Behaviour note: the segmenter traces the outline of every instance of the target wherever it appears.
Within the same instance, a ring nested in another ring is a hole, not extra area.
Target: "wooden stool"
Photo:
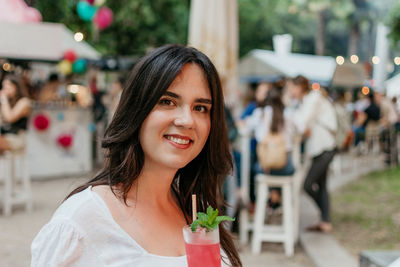
[[[288,176],[276,176],[261,174],[256,175],[257,189],[257,194],[253,228],[252,247],[252,252],[258,255],[261,251],[261,246],[263,241],[274,242],[283,242],[286,256],[293,256],[295,241],[297,242],[299,218],[298,220],[299,208],[299,196],[294,175]],[[269,187],[278,187],[282,188],[282,193],[283,215],[282,225],[272,225],[264,224],[266,213]]]
[[[10,215],[12,210],[12,206],[18,204],[25,204],[25,208],[28,212],[32,210],[32,198],[30,178],[26,157],[26,150],[19,150],[17,151],[8,151],[4,152],[4,154],[0,156],[0,181],[3,181],[4,188],[2,196],[3,208],[3,214],[6,216]],[[19,168],[15,168],[20,164]]]

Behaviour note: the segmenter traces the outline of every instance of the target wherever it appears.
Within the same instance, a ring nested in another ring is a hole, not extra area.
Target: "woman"
[[[74,190],[56,212],[52,219],[40,232],[32,244],[32,266],[52,266],[56,265],[91,266],[187,266],[182,231],[183,226],[191,223],[191,194],[197,194],[198,211],[205,211],[208,205],[215,207],[220,206],[221,185],[232,166],[224,120],[224,109],[221,85],[215,67],[205,55],[195,49],[177,45],[168,45],[157,49],[143,58],[134,68],[122,94],[120,102],[112,121],[106,132],[103,143],[107,156],[104,169],[90,181]],[[242,266],[231,238],[224,228],[220,227],[221,248],[232,266]]]
[[[8,150],[17,150],[25,148],[25,133],[27,126],[28,117],[31,110],[30,101],[27,97],[27,95],[22,88],[17,78],[13,76],[9,75],[3,79],[1,92],[0,90],[1,118],[2,118],[0,132],[1,130],[0,141],[0,154]]]
[[[295,171],[291,153],[293,146],[294,135],[296,131],[289,112],[284,106],[282,99],[281,88],[274,87],[268,91],[266,99],[260,108],[256,109],[253,114],[246,121],[248,128],[252,130],[258,143],[260,143],[268,133],[276,134],[277,133],[282,133],[284,137],[287,154],[287,160],[285,166],[280,169],[274,169],[268,170],[268,173],[272,175],[285,176],[292,175]],[[269,206],[275,209],[280,206],[280,195],[279,190],[273,189],[270,193]],[[264,172],[258,163],[255,169],[259,172],[257,173]]]
[[[309,82],[304,76],[298,76],[289,82],[289,89],[291,96],[297,99],[302,103],[298,111],[294,113],[294,121],[297,125],[300,132],[306,136],[306,155],[312,159],[311,165],[304,183],[304,189],[310,197],[314,200],[321,212],[321,221],[314,225],[306,228],[311,231],[326,232],[332,231],[332,226],[330,218],[329,195],[327,189],[327,174],[329,165],[333,158],[335,153],[335,137],[337,129],[337,124],[335,112],[332,103],[317,90],[310,90]]]

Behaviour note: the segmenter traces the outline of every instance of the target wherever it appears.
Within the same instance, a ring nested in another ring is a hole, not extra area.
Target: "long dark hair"
[[[171,189],[176,195],[186,220],[190,222],[191,206],[191,195],[196,193],[198,209],[204,212],[209,204],[215,208],[223,205],[222,194],[222,184],[225,178],[232,168],[232,161],[227,138],[227,131],[224,116],[224,103],[221,85],[216,69],[208,57],[196,49],[179,45],[166,45],[155,50],[141,59],[133,69],[124,87],[119,104],[117,108],[112,121],[106,131],[101,146],[106,150],[105,166],[93,179],[72,191],[68,197],[85,189],[90,186],[109,185],[114,194],[126,202],[127,193],[138,178],[144,165],[144,154],[139,139],[139,133],[142,123],[179,73],[184,65],[188,63],[197,64],[203,71],[207,79],[212,98],[212,105],[210,117],[211,121],[211,128],[207,141],[199,155],[184,167],[178,170],[171,185]],[[220,243],[233,266],[242,266],[241,262],[230,235],[224,228],[220,225]],[[113,190],[114,185],[121,185],[118,191]]]
[[[23,98],[24,97],[28,97],[28,94],[25,88],[22,84],[20,79],[16,76],[11,74],[9,74],[4,77],[3,81],[6,80],[10,81],[16,88],[16,96],[11,99],[9,99],[9,100],[11,107],[13,107],[19,99]]]
[[[266,100],[266,104],[272,107],[273,112],[271,125],[270,128],[271,133],[277,133],[281,131],[283,129],[284,125],[284,104],[283,104],[281,91],[278,87],[274,87],[268,91]]]

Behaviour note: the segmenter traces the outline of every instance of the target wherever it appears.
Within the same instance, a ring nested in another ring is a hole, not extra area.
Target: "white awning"
[[[320,56],[295,53],[289,53],[285,54],[267,50],[254,49],[239,62],[239,74],[242,79],[249,79],[260,80],[281,75],[288,77],[294,77],[298,75],[302,75],[312,81],[318,82],[325,85],[329,85],[336,67],[336,63],[334,58],[327,56]]]
[[[79,58],[93,59],[99,59],[100,55],[96,50],[85,42],[76,42],[73,37],[73,33],[65,25],[57,23],[12,23],[2,22],[0,25],[0,34],[1,38],[0,47],[0,58],[36,60],[54,61],[58,61],[62,58],[65,51],[70,49],[74,50]]]

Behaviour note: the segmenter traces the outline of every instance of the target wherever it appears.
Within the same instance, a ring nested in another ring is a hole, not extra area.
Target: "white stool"
[[[252,252],[258,255],[261,251],[261,246],[263,241],[274,242],[283,242],[286,256],[294,256],[294,245],[298,238],[299,212],[299,196],[297,183],[295,177],[297,175],[287,176],[274,176],[262,174],[258,174],[256,177],[257,187],[257,194],[254,221],[252,243]],[[278,187],[282,188],[283,220],[281,225],[269,225],[264,224],[264,220],[265,220],[268,196],[268,187]]]
[[[3,181],[3,191],[2,195],[3,213],[6,216],[10,215],[12,210],[12,206],[18,204],[25,204],[25,208],[28,212],[32,210],[32,197],[31,188],[30,177],[28,169],[25,150],[20,150],[16,151],[8,151],[4,152],[4,154],[0,156],[0,181]],[[20,168],[15,168],[18,166]]]

